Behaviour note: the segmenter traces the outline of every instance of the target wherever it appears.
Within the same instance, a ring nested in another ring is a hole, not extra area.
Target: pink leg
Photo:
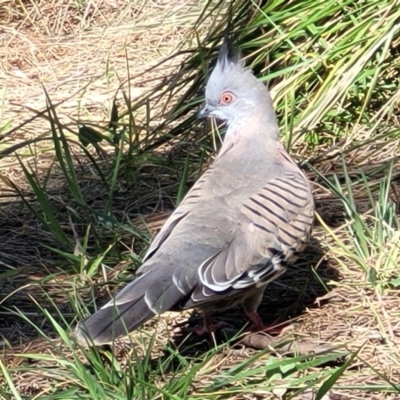
[[[250,312],[245,312],[251,324],[249,329],[253,332],[263,332],[274,335],[279,335],[285,329],[287,324],[280,324],[282,318],[277,318],[272,322],[268,324],[264,324],[264,323],[259,315],[256,311]]]

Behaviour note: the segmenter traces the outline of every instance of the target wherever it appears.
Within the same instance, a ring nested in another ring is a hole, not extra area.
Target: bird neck
[[[235,126],[239,130],[234,132],[233,127],[229,127],[223,143],[218,158],[227,160],[232,159],[248,159],[250,154],[253,163],[256,160],[263,160],[274,156],[274,155],[282,146],[277,135],[277,127],[276,130],[276,134],[274,131],[270,132],[264,128],[262,129],[259,127],[252,124],[250,130],[248,125],[243,124],[243,126]]]
[[[264,112],[250,113],[246,116],[234,120],[229,124],[225,135],[224,144],[229,146],[230,143],[239,141],[243,143],[246,143],[250,146],[259,146],[271,142],[279,141],[279,130],[276,119],[275,113],[271,110],[264,110]]]

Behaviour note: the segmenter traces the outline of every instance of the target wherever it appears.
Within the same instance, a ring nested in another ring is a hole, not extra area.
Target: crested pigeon
[[[198,308],[206,313],[210,310],[227,308],[241,303],[247,316],[255,329],[262,329],[263,324],[257,310],[267,285],[282,274],[297,257],[309,238],[314,220],[314,203],[309,181],[287,153],[280,141],[278,127],[268,90],[244,65],[237,53],[232,54],[225,39],[219,53],[217,62],[207,82],[205,107],[199,112],[201,117],[213,117],[227,123],[227,129],[221,149],[212,165],[193,186],[181,203],[166,222],[148,250],[134,280],[119,292],[115,298],[77,326],[76,335],[79,342],[100,345],[109,343],[115,338],[133,331],[154,316],[164,312]]]

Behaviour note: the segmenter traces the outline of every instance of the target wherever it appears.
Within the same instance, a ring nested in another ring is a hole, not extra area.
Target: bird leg
[[[203,325],[201,328],[196,328],[194,331],[196,335],[201,336],[208,334],[212,339],[214,332],[215,332],[219,329],[230,325],[222,321],[216,324],[213,324],[210,315],[207,311],[202,311]]]
[[[244,300],[242,303],[244,311],[246,315],[250,322],[250,331],[255,332],[263,332],[274,335],[278,335],[282,333],[289,325],[285,324],[281,324],[283,318],[279,317],[269,324],[265,324],[262,320],[257,311],[258,306],[261,302],[265,288],[266,287],[262,287],[257,289],[246,298]]]
[[[255,332],[264,332],[273,335],[277,335],[277,336],[283,332],[287,326],[287,324],[281,325],[282,319],[280,316],[269,324],[264,324],[264,323],[256,310],[251,312],[246,312],[246,315],[251,323],[250,327],[250,331]]]

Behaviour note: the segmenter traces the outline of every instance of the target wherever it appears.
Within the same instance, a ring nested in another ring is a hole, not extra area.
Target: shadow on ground
[[[88,306],[95,298],[99,303],[109,297],[109,291],[120,283],[120,273],[128,279],[137,265],[133,258],[139,258],[151,237],[173,208],[181,177],[182,166],[190,153],[194,164],[198,162],[199,154],[205,150],[187,141],[185,145],[180,144],[162,152],[155,151],[147,154],[145,158],[123,158],[115,189],[110,190],[110,179],[115,163],[114,155],[96,158],[97,169],[86,159],[84,163],[77,158],[74,168],[84,204],[79,204],[73,197],[62,172],[53,165],[40,170],[39,181],[45,185],[48,202],[57,223],[72,245],[68,247],[62,244],[35,213],[46,219],[40,202],[22,173],[12,182],[24,196],[24,200],[10,185],[2,191],[0,206],[0,236],[2,240],[0,251],[0,336],[10,345],[28,342],[36,338],[37,333],[29,320],[51,335],[54,330],[40,308],[47,310],[58,320],[65,318],[67,322],[74,321],[77,313],[72,305],[79,296]],[[110,267],[108,279],[109,288],[105,289],[104,280],[99,273],[86,276],[84,271],[90,269],[90,261],[104,255],[102,263]],[[158,217],[157,222],[146,224],[146,217],[153,220],[155,213]],[[96,169],[101,170],[106,180],[100,179]],[[192,186],[194,178],[188,177],[187,186]],[[88,239],[86,249],[82,248],[86,235]],[[111,210],[111,214],[106,213],[107,207]]]

